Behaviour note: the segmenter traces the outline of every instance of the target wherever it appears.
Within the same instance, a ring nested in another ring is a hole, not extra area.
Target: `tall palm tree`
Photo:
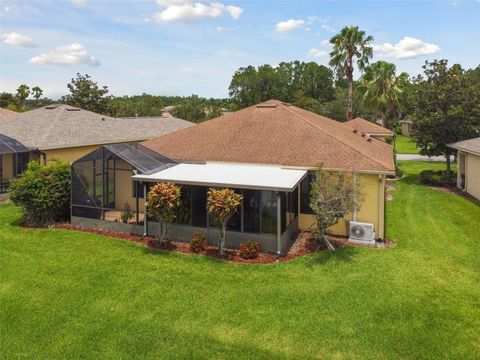
[[[342,29],[340,33],[332,37],[329,42],[333,45],[333,50],[330,54],[330,65],[342,71],[348,81],[347,120],[351,120],[353,112],[353,81],[354,63],[353,58],[357,59],[356,64],[359,70],[363,70],[368,64],[369,58],[371,58],[373,54],[373,50],[370,44],[373,40],[373,36],[366,36],[364,31],[360,31],[357,26],[349,26]]]
[[[406,88],[408,80],[408,74],[404,72],[396,77],[396,65],[383,61],[378,61],[365,69],[365,73],[360,80],[359,90],[363,92],[362,101],[370,105],[381,113],[382,126],[386,126],[386,117],[388,112],[396,110],[403,98]]]

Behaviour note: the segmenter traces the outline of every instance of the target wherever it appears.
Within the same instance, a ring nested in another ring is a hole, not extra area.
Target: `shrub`
[[[258,257],[260,250],[261,247],[259,242],[254,240],[248,240],[240,244],[240,256],[245,259],[253,259]]]
[[[176,218],[176,209],[180,203],[181,189],[178,185],[171,183],[156,183],[149,191],[147,195],[146,204],[148,215],[159,221],[158,224],[156,239],[158,245],[168,245],[169,241],[167,235],[169,224]]]
[[[452,176],[448,179],[445,171],[424,170],[420,174],[419,183],[430,186],[447,186],[455,184],[456,174],[452,172]]]
[[[21,207],[24,213],[24,219],[28,224],[35,225],[45,225],[60,221],[69,219],[70,211],[70,193],[71,189],[70,172],[70,168],[68,164],[56,160],[48,165],[42,165],[37,162],[33,161],[28,164],[27,168],[19,178],[12,180],[10,188],[10,197],[13,203]]]
[[[192,238],[190,242],[190,247],[191,251],[198,253],[206,251],[206,250],[208,246],[207,238],[205,234],[200,232],[194,232],[192,236]]]
[[[126,202],[125,202],[123,211],[121,213],[120,217],[123,223],[128,223],[128,222],[134,215],[131,209],[131,206]]]
[[[392,145],[393,143],[393,137],[385,137],[385,142],[388,144]]]

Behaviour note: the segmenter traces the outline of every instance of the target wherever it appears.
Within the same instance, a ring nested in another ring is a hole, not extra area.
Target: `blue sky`
[[[446,58],[452,63],[457,62],[468,68],[480,64],[480,0],[410,1],[272,1],[217,0],[212,2],[199,0],[59,0],[53,1],[1,0],[0,91],[12,92],[22,83],[43,88],[46,96],[56,98],[67,92],[66,84],[77,72],[89,74],[102,85],[108,85],[111,93],[118,96],[140,94],[144,92],[159,95],[185,95],[196,94],[207,97],[228,97],[228,84],[235,70],[242,66],[268,64],[275,65],[282,61],[301,60],[327,64],[329,48],[325,41],[345,25],[356,25],[374,37],[375,55],[373,61],[382,59],[396,63],[398,71],[406,71],[412,75],[418,74],[425,59]]]

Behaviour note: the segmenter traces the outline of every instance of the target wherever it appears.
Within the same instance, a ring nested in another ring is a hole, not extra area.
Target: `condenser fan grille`
[[[363,227],[359,225],[354,225],[351,229],[351,233],[357,237],[363,237],[365,235],[365,231]]]

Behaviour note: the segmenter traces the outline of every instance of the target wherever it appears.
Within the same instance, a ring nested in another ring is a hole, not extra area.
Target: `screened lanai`
[[[31,150],[18,141],[12,138],[2,134],[0,134],[0,193],[7,192],[10,180],[23,172],[26,168],[27,164],[30,159],[30,154]]]
[[[144,198],[143,187],[132,181],[132,176],[136,174],[150,174],[175,165],[177,162],[167,158],[137,143],[124,143],[103,146],[74,162],[71,167],[72,175],[72,188],[71,211],[72,217],[88,218],[116,222],[126,222],[122,217],[122,213],[131,213],[126,223],[138,225],[142,224],[144,220],[143,204]]]

